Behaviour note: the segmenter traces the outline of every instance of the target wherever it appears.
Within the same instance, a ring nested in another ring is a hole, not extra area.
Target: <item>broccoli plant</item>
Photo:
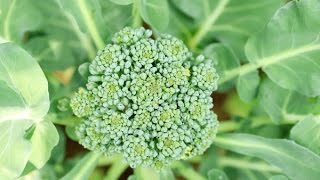
[[[210,145],[217,131],[218,122],[215,114],[210,110],[213,105],[210,95],[217,87],[217,81],[218,77],[212,60],[208,59],[201,55],[194,57],[181,40],[169,35],[162,35],[155,40],[151,38],[152,33],[150,30],[125,28],[112,37],[112,44],[107,44],[103,50],[98,51],[97,55],[89,66],[88,82],[85,89],[81,88],[73,97],[70,104],[74,114],[85,119],[76,129],[76,133],[79,138],[79,143],[91,150],[99,151],[109,156],[115,153],[121,153],[133,169],[138,165],[149,167],[161,168],[174,160],[186,159],[203,153]]]
[[[61,179],[66,180],[75,179],[114,180],[118,179],[157,180],[170,180],[175,179],[198,180],[258,179],[265,180],[291,179],[296,180],[319,180],[320,173],[320,0],[166,0],[0,0],[0,133],[0,179]]]

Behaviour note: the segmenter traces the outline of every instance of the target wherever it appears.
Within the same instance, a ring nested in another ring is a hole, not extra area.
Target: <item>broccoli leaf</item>
[[[320,157],[308,149],[293,142],[288,140],[282,139],[269,139],[247,134],[239,134],[235,133],[233,134],[226,134],[216,137],[214,143],[218,146],[239,153],[260,158],[268,162],[272,165],[279,167],[289,178],[296,179],[302,179],[317,180],[320,176]]]
[[[35,167],[39,169],[45,165],[45,164],[49,159],[51,154],[51,150],[58,144],[59,139],[59,135],[55,127],[51,121],[46,119],[42,121],[36,124],[35,123],[35,128],[32,136],[31,139],[30,139],[34,147],[32,150],[29,160]]]
[[[59,0],[59,4],[61,5],[65,12],[67,16],[71,16],[73,18],[80,28],[82,32],[90,34],[91,37],[93,41],[98,49],[102,49],[104,47],[107,34],[106,28],[103,22],[103,20],[101,12],[101,8],[98,0],[71,0],[69,1]]]
[[[162,1],[156,0],[140,0],[139,7],[141,16],[147,23],[151,25],[151,27],[155,28],[155,30],[160,31],[164,29],[168,26],[169,20],[169,10],[167,0],[160,0]]]
[[[211,180],[229,180],[228,176],[221,170],[217,169],[211,169],[208,173],[208,179]]]
[[[19,177],[27,163],[32,150],[32,143],[28,140],[24,138],[25,130],[30,123],[30,121],[26,120],[18,120],[16,121],[8,121],[0,122],[0,131],[2,134],[0,137],[0,144],[2,145],[0,149],[0,179],[13,179]]]
[[[267,79],[262,82],[259,92],[259,103],[268,114],[274,122],[278,123],[284,120],[295,121],[303,120],[309,115],[313,114],[319,116],[320,112],[320,101],[315,98],[315,101],[298,93],[294,91],[290,91],[282,88],[268,79]]]
[[[255,0],[219,0],[215,1],[205,0],[198,1],[190,0],[173,0],[173,3],[184,13],[192,17],[199,26],[199,28],[194,37],[190,39],[189,46],[193,49],[205,38],[213,36],[225,44],[231,47],[238,57],[242,59],[244,56],[244,45],[249,36],[263,29],[264,26],[271,16],[282,3],[280,0],[257,1]]]
[[[320,117],[314,117],[310,116],[296,124],[292,129],[290,135],[291,139],[295,140],[298,143],[310,149],[314,152],[320,155]]]
[[[109,0],[112,2],[119,5],[128,5],[133,3],[133,0]]]
[[[245,47],[246,54],[249,60],[252,64],[252,69],[261,68],[267,74],[269,78],[280,86],[284,88],[297,91],[307,96],[320,96],[320,63],[319,59],[320,51],[320,24],[313,24],[315,16],[319,14],[320,1],[316,0],[310,0],[308,1],[293,1],[279,9],[270,21],[265,30],[250,38]],[[304,14],[301,19],[300,14]]]
[[[12,43],[4,43],[0,45],[0,73],[1,71],[0,81],[2,81],[9,87],[16,93],[16,98],[19,102],[19,105],[9,105],[14,102],[3,101],[6,99],[1,99],[0,118],[0,122],[8,120],[33,119],[34,121],[38,121],[48,112],[49,106],[49,97],[48,90],[47,81],[40,67],[37,63],[27,52],[20,48],[16,45]],[[15,112],[16,107],[24,112],[21,111]]]
[[[288,178],[286,176],[282,175],[275,175],[269,178],[271,179],[268,180],[288,180]]]
[[[47,161],[50,157],[51,151],[58,142],[58,134],[52,122],[45,120],[43,122],[43,117],[47,114],[49,107],[49,98],[47,81],[40,67],[34,59],[25,51],[18,46],[12,43],[4,43],[0,45],[0,71],[1,75],[0,80],[0,130],[5,133],[0,138],[0,142],[3,146],[0,149],[0,175],[1,179],[11,179],[19,177],[27,164],[28,161],[37,168],[41,168]]]
[[[0,5],[1,3],[0,10],[0,37],[2,36],[5,40],[21,43],[24,37],[24,33],[28,31],[35,30],[39,25],[42,20],[42,17],[33,4],[26,0],[0,0]]]
[[[253,72],[242,75],[239,76],[238,79],[236,86],[237,91],[241,100],[246,101],[244,102],[249,102],[253,100],[255,98],[257,90],[258,87],[260,82],[260,78],[258,72],[259,71],[253,71]]]

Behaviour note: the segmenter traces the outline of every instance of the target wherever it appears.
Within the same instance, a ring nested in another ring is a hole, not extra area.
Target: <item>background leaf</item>
[[[0,79],[1,84],[5,84],[7,88],[9,87],[16,92],[15,96],[16,96],[15,100],[19,102],[19,104],[16,103],[12,106],[13,102],[9,102],[5,99],[1,99],[0,105],[2,105],[0,109],[0,121],[11,120],[28,119],[32,119],[35,121],[39,121],[38,119],[42,118],[48,111],[49,107],[49,97],[48,90],[47,81],[41,69],[37,63],[27,52],[20,48],[16,45],[12,43],[4,43],[0,45],[0,70],[1,74]]]
[[[276,175],[272,176],[269,180],[288,180],[288,178],[286,176],[282,175]]]
[[[46,119],[36,124],[35,129],[31,138],[31,141],[34,148],[32,148],[32,152],[30,156],[29,160],[35,167],[39,169],[45,165],[45,164],[49,159],[51,155],[51,150],[58,144],[59,138],[58,132],[52,122]]]
[[[93,41],[98,49],[102,49],[104,47],[107,34],[107,33],[103,20],[101,12],[101,8],[98,0],[78,0],[80,1],[72,0],[69,1],[59,0],[59,2],[62,6],[66,13],[70,14],[75,20],[80,28],[82,32],[90,34],[91,37]]]
[[[269,79],[265,79],[261,85],[259,95],[259,103],[269,115],[273,121],[278,123],[284,120],[295,121],[303,120],[306,117],[311,114],[318,115],[320,114],[320,101],[318,100],[314,101],[296,92],[287,90],[280,87]]]
[[[291,90],[295,90],[307,96],[320,96],[320,63],[319,59],[320,49],[320,26],[315,26],[311,20],[318,11],[302,11],[301,9],[307,5],[313,4],[314,7],[319,7],[319,1],[315,0],[310,0],[308,1],[293,1],[280,8],[270,21],[265,30],[250,38],[246,45],[246,54],[250,62],[254,63],[253,67],[261,67],[271,80],[280,86]],[[304,19],[300,18],[300,14],[305,14]]]
[[[194,0],[187,0],[183,1],[179,0],[174,0],[173,3],[184,13],[192,17],[199,27],[198,31],[195,34],[189,41],[189,46],[193,49],[203,40],[213,37],[219,40],[231,48],[236,53],[239,58],[244,58],[244,45],[249,36],[263,29],[266,23],[277,8],[279,8],[283,1],[275,0],[266,1],[244,0],[220,0],[218,1],[202,0],[190,2]],[[192,8],[192,11],[188,10]]]
[[[98,160],[101,155],[101,154],[93,152],[90,152],[84,156],[74,167],[74,168],[63,177],[62,176],[61,180],[78,179],[88,179],[88,178],[93,171],[96,166],[98,162]]]
[[[10,179],[17,178],[22,172],[28,161],[28,159],[31,153],[32,143],[23,137],[25,133],[26,128],[30,125],[30,121],[26,120],[20,120],[18,121],[8,121],[0,122],[0,131],[2,134],[0,137],[1,148],[0,149],[0,179]]]
[[[269,139],[247,134],[227,134],[219,136],[215,139],[214,144],[232,151],[243,154],[256,157],[263,159],[271,164],[280,168],[289,178],[296,179],[305,179],[316,180],[320,175],[320,171],[318,167],[320,166],[320,157],[315,154],[309,150],[297,144],[292,141],[281,139]]]
[[[39,25],[42,20],[42,17],[33,4],[31,4],[29,0],[0,0],[0,5],[1,3],[0,10],[0,36],[7,40],[16,42],[21,43],[23,40],[24,33],[28,31],[35,30]]]
[[[128,5],[133,3],[133,0],[109,0],[112,2],[116,4],[123,5]]]
[[[155,29],[156,30],[160,31],[167,27],[169,22],[169,10],[167,0],[160,0],[162,1],[156,0],[140,0],[139,9],[140,9],[140,13],[142,17],[147,23],[151,25],[151,27]]]
[[[227,180],[229,179],[226,174],[222,171],[217,169],[213,169],[209,171],[208,174],[208,179],[211,180]]]
[[[58,134],[53,124],[49,121],[43,121],[43,116],[47,114],[49,107],[49,98],[47,81],[40,67],[37,63],[28,53],[18,46],[12,43],[4,43],[0,45],[0,88],[1,90],[0,97],[7,97],[0,99],[0,130],[5,133],[0,137],[0,143],[4,145],[0,149],[0,177],[7,179],[17,178],[22,172],[27,164],[28,160],[33,163],[28,167],[34,167],[41,168],[47,161],[50,157],[51,151],[58,141]],[[29,171],[33,169],[29,168]]]
[[[308,148],[319,155],[320,155],[320,118],[311,116],[303,120],[302,120],[293,127],[290,134],[291,139],[292,139],[298,143]]]
[[[258,72],[259,71],[253,71],[253,72],[242,75],[239,76],[237,81],[236,88],[240,98],[245,102],[249,102],[253,100],[255,98],[257,91],[258,86],[259,88],[260,78]]]

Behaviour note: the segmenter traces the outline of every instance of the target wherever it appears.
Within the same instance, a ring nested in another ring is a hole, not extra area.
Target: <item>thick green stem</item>
[[[265,171],[277,173],[280,173],[281,171],[279,168],[275,167],[263,162],[249,161],[245,159],[234,158],[228,157],[222,157],[218,159],[218,164],[223,167],[233,167],[241,169],[247,169],[259,171]]]
[[[89,33],[91,36],[95,44],[98,49],[102,49],[105,46],[104,41],[101,36],[98,30],[97,25],[96,25],[94,20],[91,14],[90,15],[90,10],[89,10],[85,1],[86,0],[79,0],[78,3],[77,3],[80,9],[81,15],[83,16],[84,22],[88,29]]]
[[[139,1],[141,0],[134,0],[133,3],[132,12],[133,22],[132,26],[136,28],[141,26],[142,24],[142,18],[141,20],[139,5],[140,7]]]
[[[255,61],[254,63],[250,63],[240,66],[237,68],[225,72],[225,75],[220,78],[218,84],[220,85],[226,82],[235,78],[239,75],[242,74],[246,74],[260,68],[265,68],[268,66],[287,60],[291,58],[299,55],[303,53],[314,51],[320,49],[320,45],[316,45],[311,45],[305,46],[298,48],[292,49],[286,50],[288,51],[283,51],[277,54],[272,55],[268,57],[264,57]]]
[[[183,164],[183,162],[179,161],[172,163],[172,168],[178,172],[179,174],[180,175],[184,177],[185,179],[190,180],[204,180],[207,179],[193,169],[191,166],[186,166],[188,165]]]
[[[113,163],[110,169],[108,170],[106,175],[104,179],[107,180],[115,180],[119,179],[119,178],[124,171],[128,168],[128,164],[125,163],[120,160],[122,159],[116,159]]]

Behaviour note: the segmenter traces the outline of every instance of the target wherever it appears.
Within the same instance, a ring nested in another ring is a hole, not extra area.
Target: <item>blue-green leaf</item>
[[[147,23],[151,25],[151,27],[159,31],[163,30],[164,29],[168,26],[169,20],[169,10],[167,0],[140,0],[139,9],[140,9],[140,13],[142,17]]]
[[[315,18],[319,13],[320,0],[304,0],[302,1],[291,1],[287,4],[278,10],[268,24],[264,31],[257,34],[248,40],[245,49],[246,54],[250,62],[254,64],[254,68],[253,69],[261,67],[271,80],[280,86],[284,88],[297,91],[307,96],[320,96],[320,63],[319,59],[320,51],[320,40],[319,35],[320,31],[320,27],[319,23],[314,23]]]
[[[282,88],[270,80],[267,79],[262,82],[259,92],[259,103],[268,114],[274,122],[278,123],[284,120],[295,121],[303,120],[309,115],[318,115],[319,117],[319,112],[320,102],[316,101],[312,102],[306,97],[294,91],[290,91]]]
[[[133,0],[109,0],[112,2],[119,5],[128,5],[133,3]]]
[[[35,30],[39,25],[42,20],[42,16],[37,10],[34,5],[27,0],[0,0],[0,5],[1,3],[0,10],[0,37],[7,40],[21,43],[25,32]]]
[[[308,148],[319,155],[320,155],[320,117],[316,117],[310,116],[303,120],[302,120],[293,127],[290,134],[291,139],[292,139],[298,143]]]
[[[244,102],[249,102],[251,101],[255,98],[260,81],[260,77],[259,76],[258,71],[253,71],[253,72],[242,75],[239,76],[238,79],[236,86],[237,91],[241,100],[246,101]]]
[[[209,171],[208,174],[208,179],[211,180],[229,180],[228,176],[221,170],[217,169],[213,169]]]
[[[71,0],[67,1],[63,0],[58,0],[60,5],[61,5],[65,12],[67,16],[72,17],[76,22],[80,28],[82,32],[90,34],[91,37],[93,41],[98,49],[102,49],[104,47],[107,34],[106,28],[103,22],[103,20],[101,12],[101,8],[98,0]]]
[[[216,137],[214,143],[218,146],[239,153],[260,158],[277,167],[281,169],[289,178],[296,179],[300,179],[317,180],[320,176],[320,157],[311,151],[304,147],[297,144],[292,141],[287,140],[283,139],[272,139],[264,138],[257,136],[246,134],[239,134],[236,133],[232,134],[226,134]]]

